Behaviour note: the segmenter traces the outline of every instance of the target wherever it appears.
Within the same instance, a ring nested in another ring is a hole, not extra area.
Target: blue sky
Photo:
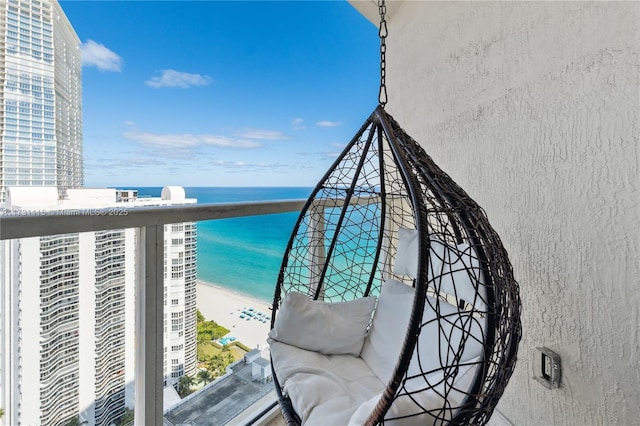
[[[82,42],[83,58],[83,103],[85,170],[85,186],[314,186],[377,104],[379,78],[377,29],[345,1],[160,1],[61,1],[61,5]]]

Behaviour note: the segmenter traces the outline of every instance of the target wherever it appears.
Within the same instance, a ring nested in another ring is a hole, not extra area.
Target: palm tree
[[[180,396],[183,397],[191,393],[191,386],[195,384],[195,378],[191,377],[185,375],[181,377],[180,377],[177,388],[177,391]]]
[[[213,376],[218,377],[224,374],[226,366],[222,357],[219,353],[209,358],[207,362],[207,367],[213,374]]]
[[[75,416],[69,419],[68,420],[65,426],[77,426],[81,423],[79,423],[79,417],[77,416]]]
[[[201,369],[197,374],[198,379],[205,385],[213,378],[211,372],[206,369]]]
[[[120,424],[123,426],[125,426],[133,423],[134,419],[134,410],[130,408],[126,407],[125,407],[123,416],[121,417]]]

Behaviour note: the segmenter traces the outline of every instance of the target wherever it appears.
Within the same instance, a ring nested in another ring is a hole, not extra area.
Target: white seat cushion
[[[389,280],[383,284],[370,330],[365,340],[360,358],[349,355],[327,355],[303,349],[270,339],[272,360],[277,377],[283,390],[290,398],[294,409],[306,424],[331,425],[362,424],[376,406],[395,369],[406,334],[415,292],[413,288],[394,280]],[[484,324],[484,320],[468,311],[462,311],[444,301],[428,297],[423,311],[421,334],[408,368],[408,378],[402,386],[412,394],[397,398],[385,418],[395,418],[398,425],[438,424],[430,413],[423,413],[423,409],[430,410],[441,418],[450,418],[468,390],[481,359]],[[464,339],[464,347],[459,346]],[[455,360],[457,354],[460,364]],[[447,401],[442,398],[446,393]]]
[[[348,355],[326,355],[302,349],[276,341],[270,341],[272,361],[277,378],[283,390],[289,397],[296,412],[306,425],[346,425],[356,409],[373,396],[383,391],[385,387],[361,358]]]
[[[409,390],[417,391],[427,384],[434,387],[428,391],[412,393],[410,395],[404,394],[396,398],[385,416],[385,424],[401,426],[411,426],[442,425],[452,418],[456,411],[458,406],[464,402],[465,395],[458,390],[469,390],[478,365],[469,365],[461,367],[454,379],[448,380],[447,388],[449,389],[446,404],[443,397],[445,390],[443,375],[439,372],[432,374],[413,382],[409,381],[405,384]],[[379,393],[361,404],[354,412],[349,421],[349,426],[362,425],[374,409],[383,393]],[[470,360],[470,364],[481,361],[479,357]]]

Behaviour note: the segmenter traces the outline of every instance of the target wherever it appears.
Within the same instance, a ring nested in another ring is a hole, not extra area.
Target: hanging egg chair
[[[300,214],[286,248],[275,291],[269,341],[274,384],[286,424],[350,425],[485,424],[489,419],[515,367],[517,348],[521,335],[519,290],[505,249],[482,209],[446,174],[385,110],[382,101],[312,192]]]

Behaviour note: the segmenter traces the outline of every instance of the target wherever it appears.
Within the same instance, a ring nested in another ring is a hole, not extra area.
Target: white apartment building
[[[125,406],[132,407],[134,399],[135,291],[138,274],[136,229],[116,230],[20,239],[2,242],[0,249],[0,407],[5,408],[4,424],[62,425],[73,419],[92,425],[107,425],[118,421],[124,412]],[[194,223],[180,223],[165,226],[165,302],[164,323],[165,385],[175,384],[183,374],[194,374],[196,365],[196,228]],[[59,197],[57,187],[12,187],[7,190],[6,209],[17,213],[36,214],[70,209],[76,214],[90,214],[100,208],[111,208],[123,214],[140,206],[195,204],[196,199],[186,199],[182,187],[164,187],[160,198],[141,198],[136,190],[94,189],[67,189],[65,197]]]
[[[6,188],[13,186],[54,186],[60,189],[80,187],[83,183],[81,64],[80,41],[57,1],[53,0],[0,0],[0,203],[6,199]]]
[[[75,419],[86,424],[109,424],[119,419],[125,407],[133,404],[133,363],[137,242],[136,229],[109,231],[22,239],[0,243],[0,407],[6,411],[1,424],[58,425]],[[81,66],[80,40],[56,0],[0,0],[0,205],[36,214],[41,212],[74,209],[80,214],[89,214],[89,209],[110,207],[128,209],[143,206],[194,203],[186,199],[183,188],[166,187],[160,198],[140,198],[135,190],[79,189],[83,184]],[[165,385],[175,384],[183,374],[193,374],[196,364],[196,225],[184,223],[165,226]]]

